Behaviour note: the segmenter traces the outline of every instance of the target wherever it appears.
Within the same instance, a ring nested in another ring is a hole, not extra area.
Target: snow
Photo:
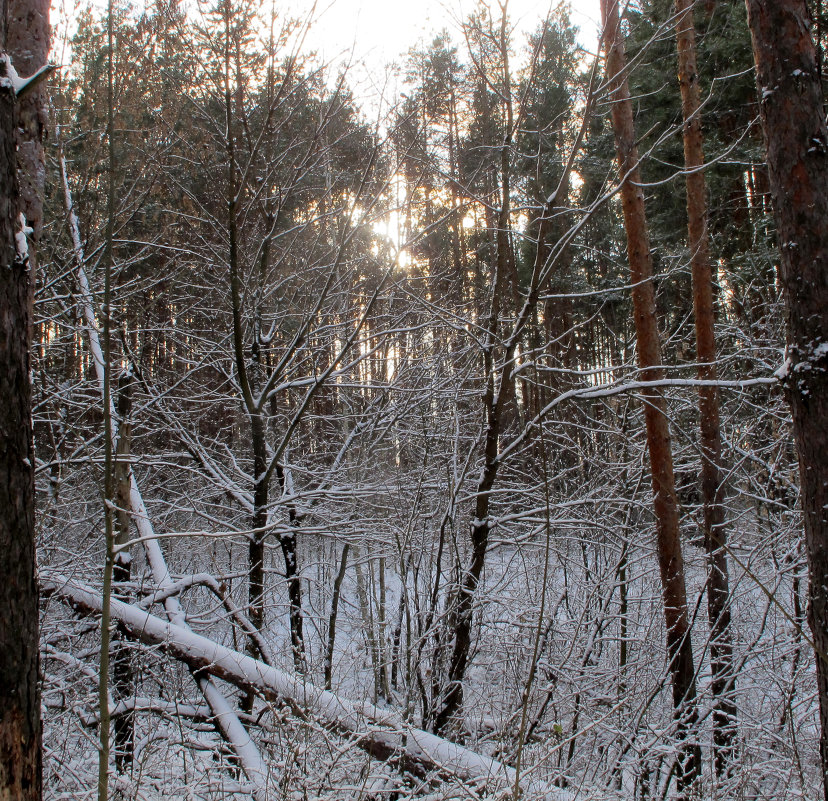
[[[39,83],[54,70],[54,66],[48,64],[43,66],[30,76],[26,78],[21,78],[17,72],[8,54],[3,54],[2,58],[6,65],[6,76],[0,80],[0,86],[7,88],[12,88],[16,96],[22,95],[30,88],[35,86]]]
[[[782,364],[773,374],[778,380],[783,381],[789,377],[792,373],[802,373],[814,369],[816,363],[824,359],[828,354],[828,342],[822,342],[815,347],[809,346],[811,353],[809,358],[799,361],[795,365],[786,351],[784,360]]]
[[[789,376],[793,366],[790,358],[786,355],[782,365],[774,372],[774,376],[780,381],[784,381]]]
[[[364,701],[351,701],[224,646],[173,622],[167,622],[135,606],[111,599],[110,606],[112,618],[120,622],[138,639],[157,646],[188,664],[237,684],[251,686],[272,700],[288,700],[310,711],[333,729],[360,734],[360,743],[370,751],[373,746],[383,752],[403,753],[416,761],[445,770],[460,778],[495,783],[507,789],[519,780],[515,770],[499,761],[412,726],[398,712]],[[244,728],[236,728],[229,716],[232,711],[209,691],[204,694],[212,708],[214,701],[218,707],[219,724],[236,751],[249,757],[253,765],[245,764],[245,772],[252,781],[267,781],[267,771]],[[45,573],[41,578],[42,589],[83,610],[101,611],[102,599],[97,593],[60,575]],[[518,782],[529,796],[554,801],[574,801],[574,794],[566,790],[551,787],[537,778],[523,774]]]
[[[32,228],[27,225],[24,215],[20,212],[19,219],[19,227],[15,235],[15,242],[17,261],[21,264],[27,264],[29,256],[28,251],[28,245],[27,236],[33,232]]]
[[[6,66],[6,77],[0,80],[0,85],[7,88],[10,87],[14,90],[15,94],[18,94],[23,85],[27,82],[20,78],[8,54],[3,53],[2,58]]]

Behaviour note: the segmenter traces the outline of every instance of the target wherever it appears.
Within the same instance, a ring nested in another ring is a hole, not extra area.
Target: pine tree
[[[15,140],[18,124],[18,100],[12,62],[6,58],[14,44],[8,40],[8,3],[4,0],[0,4],[0,50],[4,57],[0,70],[0,270],[0,619],[0,798],[38,801],[41,796],[41,737],[39,680],[38,593],[35,581],[34,460],[31,417],[30,350],[29,346],[31,310],[30,299],[32,273],[28,262],[26,226],[22,214]],[[17,14],[25,6],[17,5]]]

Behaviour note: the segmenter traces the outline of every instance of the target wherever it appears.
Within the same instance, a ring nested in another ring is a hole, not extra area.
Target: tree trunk
[[[124,546],[129,542],[130,526],[130,497],[131,469],[130,465],[132,391],[134,380],[132,373],[125,373],[119,380],[118,409],[119,427],[115,465],[116,503],[116,545]],[[122,631],[116,628],[111,665],[114,691],[118,700],[126,700],[134,695],[135,687],[130,646],[126,642]],[[134,710],[128,710],[114,719],[115,755],[116,766],[119,772],[127,770],[132,764],[134,748]],[[115,553],[113,568],[113,581],[118,599],[129,602],[128,585],[131,578],[131,554],[126,548]]]
[[[41,84],[19,98],[17,110],[17,166],[19,201],[19,210],[25,215],[28,225],[32,227],[35,242],[39,237],[42,226],[45,171],[45,157],[43,142],[47,124],[45,85]],[[50,46],[49,0],[8,0],[8,25],[6,46],[16,70],[21,77],[30,76],[46,65]]]
[[[6,62],[0,64],[0,131],[0,316],[0,621],[0,800],[26,801],[41,798],[41,748],[40,701],[38,689],[38,595],[35,577],[34,485],[29,342],[30,314],[29,295],[30,273],[24,248],[16,246],[15,235],[20,231],[15,146],[16,98],[7,76]],[[0,4],[0,44],[5,44],[7,9],[5,1]]]
[[[821,729],[820,748],[824,792],[828,799],[828,512],[828,285],[828,163],[828,128],[825,121],[824,101],[810,25],[811,21],[805,0],[747,0],[748,16],[752,37],[772,197],[780,246],[782,280],[787,310],[787,351],[785,365],[780,372],[791,408],[799,463],[806,544],[809,569],[809,621],[815,646]]]
[[[670,435],[663,394],[657,388],[642,392],[653,486],[657,544],[666,630],[667,650],[672,681],[674,715],[680,747],[678,758],[679,796],[685,796],[701,774],[701,755],[699,746],[691,741],[697,718],[695,672],[690,636],[683,560],[679,536],[679,518],[675,488]],[[649,243],[629,87],[625,76],[626,60],[616,0],[601,0],[607,58],[607,72],[612,102],[612,117],[621,184],[621,194],[631,276],[633,309],[639,365],[643,381],[656,381],[663,378]]]
[[[262,632],[265,624],[264,547],[267,525],[268,483],[266,478],[267,456],[265,434],[265,426],[262,415],[255,412],[250,414],[254,480],[253,487],[253,510],[251,518],[251,532],[249,542],[249,594],[248,599],[250,620],[257,631]],[[255,641],[250,640],[251,653],[256,659],[260,655]]]
[[[543,779],[528,772],[518,777],[513,767],[412,726],[398,713],[386,707],[377,707],[363,700],[353,702],[315,686],[304,677],[298,678],[199,635],[179,624],[162,620],[139,608],[114,600],[112,604],[113,617],[137,640],[153,646],[188,665],[195,674],[216,676],[242,689],[253,689],[269,702],[286,703],[302,717],[316,719],[323,726],[342,735],[376,759],[393,761],[405,771],[418,776],[448,775],[463,780],[476,780],[484,791],[487,783],[513,788],[517,782],[528,798],[554,798],[554,791]],[[44,594],[54,595],[83,615],[100,614],[102,600],[100,596],[61,576],[46,577],[42,582]]]
[[[516,400],[513,357],[514,349],[504,355],[502,367],[497,369],[496,354],[502,305],[512,304],[511,314],[518,314],[519,293],[516,271],[510,271],[510,200],[512,136],[514,127],[505,7],[499,29],[499,55],[502,60],[504,131],[499,153],[500,192],[496,231],[493,240],[493,277],[483,359],[486,385],[483,397],[484,427],[483,464],[476,494],[475,513],[470,532],[471,554],[469,565],[460,580],[453,610],[454,640],[449,664],[447,685],[442,698],[435,698],[433,730],[441,734],[462,711],[464,691],[463,685],[472,643],[473,606],[484,565],[491,524],[489,518],[490,497],[498,472],[499,437],[507,425],[510,413],[516,409]],[[510,274],[512,278],[511,297],[506,294]],[[491,228],[488,218],[487,208],[487,227]]]
[[[347,565],[349,543],[344,543],[342,550],[339,568],[334,582],[329,620],[327,642],[324,665],[324,689],[330,690],[332,686],[332,668],[335,642],[338,611],[342,583],[344,579]]]
[[[46,89],[42,83],[18,99],[15,135],[17,147],[18,210],[24,214],[27,223],[32,229],[29,245],[29,263],[33,275],[37,273],[37,248],[43,223],[43,201],[46,167],[43,143],[47,126]],[[6,48],[19,77],[29,77],[46,65],[50,46],[49,0],[8,0]],[[35,281],[29,281],[29,305],[33,307]],[[28,341],[33,342],[33,314],[29,321]]]
[[[732,641],[730,628],[729,575],[726,547],[725,515],[723,505],[722,454],[718,389],[714,386],[700,386],[699,391],[699,409],[704,540],[708,558],[708,615],[710,630],[712,692],[714,697],[713,728],[715,770],[718,777],[725,777],[734,756],[736,706],[733,697]],[[683,135],[685,160],[688,227],[688,246],[690,251],[698,370],[699,380],[715,381],[717,377],[712,273],[710,264],[703,141],[700,108],[700,92],[696,61],[696,42],[692,0],[676,0],[678,67],[684,123]]]
[[[295,532],[299,525],[299,518],[295,503],[291,501],[288,507],[288,514],[290,529],[280,535],[279,542],[283,555],[285,566],[285,579],[287,584],[289,603],[289,621],[294,667],[298,673],[306,673],[306,661],[304,640],[302,606],[302,578],[298,564],[297,536]],[[292,491],[288,483],[288,475],[283,464],[276,464],[276,471],[283,496]]]

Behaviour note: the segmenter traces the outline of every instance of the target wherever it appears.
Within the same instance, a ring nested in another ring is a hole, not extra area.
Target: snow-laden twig
[[[761,386],[773,386],[779,384],[779,376],[775,374],[771,376],[760,376],[748,379],[728,380],[724,379],[708,380],[689,378],[666,378],[646,381],[640,380],[625,380],[574,388],[561,393],[544,406],[521,430],[513,440],[501,450],[497,460],[502,462],[524,442],[534,428],[547,418],[554,408],[568,400],[591,400],[611,397],[616,395],[637,392],[644,394],[659,389],[674,387],[701,387],[710,386],[738,390]]]
[[[421,773],[436,771],[465,781],[482,782],[503,788],[512,787],[516,780],[514,769],[494,759],[408,724],[397,711],[381,708],[368,702],[349,700],[215,642],[175,623],[165,621],[135,606],[112,599],[111,614],[129,636],[156,647],[188,665],[191,670],[209,674],[246,689],[253,689],[269,700],[288,702],[299,712],[315,716],[329,729],[354,737],[359,746],[377,759],[400,758],[409,770]],[[46,574],[39,579],[43,595],[53,595],[82,614],[98,614],[102,605],[101,595],[60,575]],[[519,779],[526,798],[550,801],[573,801],[575,796],[571,791],[552,787],[527,772]]]
[[[3,54],[2,59],[5,63],[6,67],[6,74],[4,78],[0,78],[0,86],[5,86],[12,89],[16,97],[21,98],[30,92],[49,76],[57,68],[53,65],[47,64],[41,67],[29,77],[23,78],[19,76],[8,54]]]
[[[211,709],[206,705],[198,705],[191,703],[181,703],[160,698],[155,698],[137,696],[110,703],[109,715],[111,719],[137,711],[157,714],[169,717],[181,717],[204,721],[211,719]],[[99,710],[88,714],[81,713],[79,716],[82,724],[90,728],[98,725],[100,720]]]
[[[202,586],[207,588],[217,596],[227,611],[250,638],[255,641],[264,661],[270,665],[275,664],[274,656],[267,641],[249,620],[222,585],[210,573],[199,573],[180,579],[162,590],[159,590],[142,600],[138,607],[147,608],[158,603],[165,602],[171,597],[193,586]]]

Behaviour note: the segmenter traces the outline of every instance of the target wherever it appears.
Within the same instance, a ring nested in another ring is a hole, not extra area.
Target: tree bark
[[[43,142],[46,135],[47,123],[46,89],[41,82],[35,88],[18,98],[15,137],[17,148],[16,158],[18,209],[23,214],[32,231],[29,240],[29,263],[32,274],[36,276],[38,265],[37,247],[42,229],[45,180],[45,154]],[[49,0],[8,0],[6,48],[20,77],[29,77],[46,65],[50,47]],[[35,281],[30,281],[28,303],[33,308]],[[33,342],[33,315],[30,315],[28,337],[29,343]]]
[[[302,577],[298,564],[298,552],[296,530],[299,525],[299,518],[295,504],[291,502],[288,507],[288,514],[290,529],[280,535],[279,542],[283,555],[285,566],[285,578],[288,590],[291,643],[294,665],[297,672],[302,673],[306,672],[306,662],[303,627],[302,600]],[[283,464],[277,464],[276,472],[283,496],[289,493],[288,476]]]
[[[708,616],[710,629],[711,687],[714,698],[713,728],[715,772],[719,778],[726,776],[734,756],[736,707],[733,697],[732,643],[725,519],[719,396],[715,384],[699,387],[699,412],[704,539],[708,560]],[[682,100],[688,228],[688,247],[690,251],[698,370],[698,379],[714,382],[717,378],[713,287],[709,248],[708,223],[699,79],[697,71],[693,0],[676,0],[676,22],[679,82]]]
[[[332,689],[332,668],[335,642],[338,611],[342,583],[345,577],[349,548],[349,543],[344,543],[342,550],[339,568],[334,582],[329,620],[327,642],[324,665],[324,689],[328,690]]]
[[[678,775],[679,795],[684,797],[700,775],[701,755],[699,746],[691,740],[697,719],[695,673],[690,636],[683,559],[679,536],[679,518],[675,487],[670,435],[663,392],[655,388],[642,393],[653,486],[657,545],[666,629],[667,651],[672,682],[673,705],[680,747],[678,757]],[[663,376],[652,273],[652,265],[629,88],[625,75],[626,60],[616,0],[601,0],[612,116],[621,185],[620,189],[631,273],[633,310],[639,365],[642,381],[659,381]]]
[[[33,230],[33,237],[37,242],[42,227],[45,172],[45,156],[43,144],[47,126],[46,91],[43,83],[19,98],[17,110],[17,128],[16,132],[19,209],[25,216],[28,224]],[[8,0],[8,26],[6,46],[16,70],[21,77],[31,76],[47,63],[50,44],[49,0]]]
[[[129,542],[130,528],[130,474],[132,390],[135,382],[132,373],[124,373],[119,380],[118,404],[117,413],[119,426],[115,464],[116,506],[116,545],[123,547]],[[134,696],[135,688],[131,649],[126,642],[122,631],[118,629],[113,633],[114,647],[111,660],[113,685],[118,701],[124,701]],[[115,751],[116,768],[122,773],[131,766],[134,752],[134,709],[129,709],[114,719]],[[115,553],[113,568],[113,580],[119,600],[129,601],[128,587],[131,577],[131,554],[126,548]]]
[[[0,622],[0,800],[28,801],[41,798],[41,734],[38,680],[38,594],[35,577],[34,485],[29,343],[30,313],[29,295],[30,271],[24,248],[17,246],[15,236],[20,230],[15,146],[16,96],[7,75],[6,62],[0,64],[0,134],[0,308]],[[5,45],[7,10],[6,0],[0,0],[0,44]]]
[[[787,349],[785,365],[780,372],[792,412],[799,465],[809,577],[808,615],[815,648],[821,729],[820,746],[823,788],[828,799],[828,511],[828,305],[828,162],[828,128],[825,121],[824,100],[806,0],[747,0],[748,18],[752,36],[763,130],[767,153],[771,192],[780,246],[782,281],[787,313]]]

